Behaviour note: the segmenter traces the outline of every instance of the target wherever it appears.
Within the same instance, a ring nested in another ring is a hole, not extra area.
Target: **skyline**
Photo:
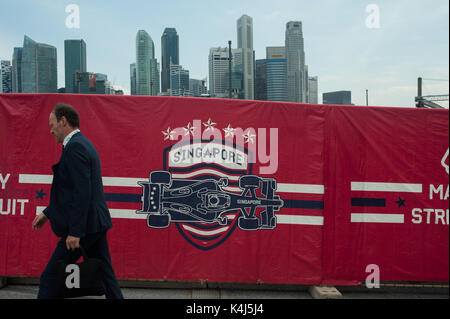
[[[275,11],[270,1],[229,1],[227,5],[219,2],[212,7],[209,2],[201,0],[192,3],[173,1],[168,9],[163,3],[150,3],[142,1],[116,2],[63,1],[56,3],[50,0],[29,1],[22,0],[6,5],[0,14],[0,60],[11,60],[14,47],[22,46],[24,34],[38,42],[56,46],[58,53],[58,87],[64,87],[64,39],[84,39],[87,49],[87,71],[107,74],[110,82],[130,92],[130,64],[136,61],[135,39],[138,29],[146,30],[154,41],[156,58],[161,64],[161,37],[165,28],[175,27],[179,36],[180,64],[189,71],[191,78],[200,79],[208,77],[208,56],[210,47],[227,47],[228,40],[232,40],[232,47],[237,48],[236,21],[245,14],[253,18],[253,24],[255,59],[265,59],[266,47],[284,46],[286,23],[290,21],[302,21],[306,62],[310,76],[318,76],[320,104],[323,92],[351,90],[354,104],[365,105],[365,90],[369,89],[369,105],[380,106],[414,106],[418,76],[424,77],[424,95],[448,94],[449,81],[429,81],[425,79],[449,79],[448,46],[448,1],[435,0],[432,7],[427,1],[374,1],[380,12],[380,28],[367,28],[366,21],[370,13],[365,11],[369,2],[362,2],[356,5],[350,1],[322,0],[312,4],[305,1],[279,0]],[[69,14],[64,11],[70,3],[79,5],[80,12],[80,28],[68,29],[64,23]],[[10,14],[11,10],[22,14]]]

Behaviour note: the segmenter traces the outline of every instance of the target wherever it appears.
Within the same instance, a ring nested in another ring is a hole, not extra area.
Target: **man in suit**
[[[61,238],[40,278],[40,286],[38,298],[59,298],[55,294],[54,288],[55,266],[57,261],[65,258],[71,249],[73,252],[73,263],[81,256],[78,249],[81,245],[86,250],[88,257],[98,258],[103,261],[104,282],[107,299],[122,299],[123,297],[112,266],[107,239],[107,230],[112,227],[111,217],[107,207],[103,190],[100,160],[98,153],[93,145],[79,130],[79,116],[75,109],[69,105],[58,103],[54,108],[49,117],[49,125],[57,143],[63,143],[63,150],[59,162],[52,167],[53,177],[49,206],[34,219],[32,226],[33,230],[40,230],[48,220],[55,235]]]

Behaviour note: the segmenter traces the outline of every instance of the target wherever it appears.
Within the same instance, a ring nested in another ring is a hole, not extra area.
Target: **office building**
[[[189,79],[189,89],[193,97],[200,97],[203,95],[207,94],[208,92],[206,84],[206,78],[201,80],[195,79]]]
[[[314,77],[309,77],[308,103],[314,104],[318,104],[318,77],[316,76]]]
[[[245,98],[244,93],[244,76],[243,67],[242,63],[237,65],[232,65],[231,85],[232,87],[231,97],[234,99],[243,99]],[[229,92],[230,82],[229,73],[229,69],[228,68],[225,72],[226,93],[226,97],[229,98],[230,94]]]
[[[12,87],[13,93],[21,93],[22,91],[21,66],[22,68],[22,56],[23,48],[21,47],[16,47],[13,52],[12,67]]]
[[[250,100],[254,100],[254,64],[253,33],[253,19],[247,15],[243,15],[242,17],[237,20],[237,35],[238,49],[242,49],[242,62],[243,66],[244,86],[244,95],[245,99]]]
[[[175,28],[165,28],[165,29],[161,38],[161,49],[162,53],[161,62],[162,63],[161,70],[161,92],[167,92],[170,87],[170,64],[178,65],[180,64],[179,57],[179,37]]]
[[[256,60],[255,67],[255,97],[254,95],[255,100],[261,100],[266,101],[267,99],[267,60],[265,59],[258,59],[260,60]]]
[[[35,42],[30,38],[24,35],[24,41],[22,53],[21,74],[21,85],[23,93],[57,93],[57,53],[56,48],[50,45]]]
[[[0,93],[12,93],[12,69],[11,62],[9,61],[3,60],[1,61],[0,62]]]
[[[209,55],[209,88],[211,96],[225,96],[226,90],[226,84],[225,73],[229,66],[229,52],[228,48],[222,48],[211,48]]]
[[[287,71],[287,85],[288,101],[292,102],[305,103],[307,102],[308,81],[308,71],[305,62],[304,41],[302,29],[302,22],[298,21],[292,21],[287,23],[286,28],[285,43]]]
[[[156,96],[159,92],[159,70],[157,61],[155,58],[155,52],[153,40],[145,30],[139,30],[136,37],[136,95],[151,95]]]
[[[351,91],[338,91],[334,92],[331,92],[323,93],[323,104],[340,105],[352,105],[351,98]]]
[[[286,52],[285,47],[267,47],[266,49],[267,89],[267,101],[288,101],[287,84],[287,71]]]
[[[229,96],[229,50],[228,48],[211,48],[209,55],[209,83],[210,95],[214,97],[221,97],[228,98]],[[239,70],[243,70],[243,49],[231,49],[232,61],[232,67],[236,71],[236,66]]]
[[[83,72],[75,72],[74,79],[75,79],[72,93],[89,94],[115,94],[115,90],[107,78],[107,75],[101,73]]]
[[[65,93],[75,93],[74,89],[75,81],[75,72],[86,72],[87,68],[86,43],[82,40],[64,40],[65,72]]]
[[[184,69],[181,65],[173,65],[173,63],[170,67],[170,96],[191,96],[190,90],[189,71]]]
[[[136,95],[136,63],[132,63],[131,65],[130,63],[130,94],[132,95]]]

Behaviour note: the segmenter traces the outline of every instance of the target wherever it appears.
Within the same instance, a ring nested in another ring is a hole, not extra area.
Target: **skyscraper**
[[[189,71],[184,69],[181,65],[176,65],[172,64],[170,67],[170,96],[192,96],[190,90]]]
[[[130,63],[130,94],[132,95],[136,95],[136,63],[132,63],[131,65]]]
[[[302,22],[298,21],[292,21],[287,23],[285,40],[287,71],[287,85],[288,101],[293,102],[306,103],[307,101],[308,73],[305,64],[304,42],[302,28]]]
[[[331,92],[323,93],[323,104],[340,105],[352,105],[351,98],[351,91],[338,91],[334,92]]]
[[[65,58],[65,93],[74,93],[75,73],[78,72],[86,72],[87,68],[86,43],[82,40],[64,40]]]
[[[162,61],[161,74],[161,92],[167,92],[171,88],[170,83],[170,64],[179,65],[179,37],[175,28],[165,28],[165,29],[161,38]]]
[[[308,103],[314,104],[318,104],[318,77],[316,76],[314,77],[309,77],[309,84],[308,89],[309,87],[308,96]]]
[[[209,55],[209,87],[211,96],[222,97],[229,97],[229,78],[225,75],[229,74],[229,48],[218,48],[211,48]],[[232,49],[232,66],[236,71],[236,67],[242,68],[243,58],[242,49]]]
[[[21,74],[22,60],[22,56],[23,48],[19,47],[14,48],[12,63],[12,87],[13,93],[21,93],[22,91],[22,81]]]
[[[216,96],[225,95],[226,91],[226,84],[225,73],[229,66],[228,61],[228,48],[222,48],[211,48],[209,55],[209,87],[211,96]]]
[[[136,37],[136,95],[151,95],[156,96],[159,92],[159,73],[157,60],[155,58],[154,44],[148,33],[144,30],[139,30]]]
[[[255,100],[261,100],[266,101],[267,99],[267,60],[265,59],[259,59],[261,60],[256,60],[255,67],[255,97],[254,95]]]
[[[287,86],[287,75],[286,56],[286,52],[285,47],[267,47],[266,50],[267,78],[267,101],[288,101]]]
[[[24,43],[22,53],[21,75],[22,87],[22,92],[27,93],[57,93],[57,55],[56,48],[50,45],[35,42],[30,38],[25,35],[24,38]]]
[[[253,38],[253,19],[247,15],[243,15],[242,17],[237,20],[237,34],[238,48],[242,50],[243,65],[244,81],[244,98],[250,100],[254,100],[254,61]]]
[[[11,62],[9,61],[3,60],[1,61],[0,62],[0,93],[12,93],[12,71]]]

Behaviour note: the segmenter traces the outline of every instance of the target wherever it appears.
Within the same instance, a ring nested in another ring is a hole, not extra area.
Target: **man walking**
[[[103,280],[106,292],[106,299],[122,299],[123,297],[112,266],[107,239],[107,230],[112,227],[111,217],[107,207],[103,191],[100,160],[98,153],[93,145],[79,130],[79,116],[75,109],[69,105],[58,103],[54,108],[49,117],[49,125],[57,143],[63,143],[63,149],[61,157],[58,163],[52,166],[53,176],[49,206],[41,214],[37,215],[32,224],[33,230],[40,230],[48,220],[55,235],[61,238],[40,278],[40,285],[38,298],[58,298],[54,291],[55,271],[56,262],[65,258],[69,250],[74,250],[82,246],[86,250],[88,257],[98,258],[102,260],[104,276]],[[80,255],[79,250],[72,255],[78,259]]]

